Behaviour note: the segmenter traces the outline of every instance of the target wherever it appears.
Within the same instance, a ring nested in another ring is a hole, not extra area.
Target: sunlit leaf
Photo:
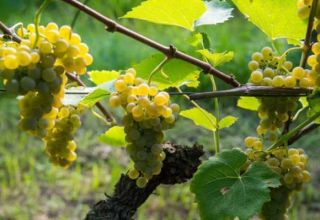
[[[262,162],[256,162],[251,165],[245,173],[241,173],[240,170],[247,160],[247,158],[245,154],[239,150],[234,149],[232,150],[225,151],[210,159],[202,163],[195,174],[191,182],[191,191],[195,193],[202,220],[223,219],[233,219],[237,217],[241,220],[246,220],[258,213],[264,203],[270,200],[270,187],[277,187],[281,184],[279,180],[279,176],[266,165]]]
[[[132,18],[144,20],[155,23],[170,25],[179,26],[192,31],[194,27],[194,23],[206,10],[206,5],[200,0],[148,0],[143,2],[138,6],[132,9],[132,10],[122,17],[125,18]]]
[[[96,71],[92,71],[88,72],[89,77],[90,77],[89,79],[97,85],[99,85],[108,82],[112,80],[115,80],[120,74],[120,72],[116,71],[108,71],[104,70],[100,71],[94,70]]]
[[[97,89],[95,88],[97,87],[75,87],[77,88],[72,88],[68,89],[65,91],[65,95],[62,101],[63,105],[72,105],[77,106],[82,100],[87,95]]]
[[[180,112],[180,115],[193,121],[195,125],[205,128],[212,131],[215,131],[217,126],[217,120],[215,116],[208,112],[204,109],[200,108],[191,108],[193,109],[185,110]]]
[[[180,87],[184,85],[191,87],[196,87],[200,84],[198,80],[200,72],[197,67],[186,62],[181,61],[176,59],[174,59],[165,64],[162,70],[167,77],[164,77],[160,72],[156,73],[152,79],[152,82],[158,86],[162,90],[171,87]],[[138,76],[148,81],[151,72],[155,69],[164,58],[163,54],[156,54],[142,61],[139,64],[133,65],[137,72],[137,76]]]
[[[225,22],[225,21],[229,20],[232,16],[232,12],[233,8],[231,8],[229,4],[225,2],[223,2],[219,0],[212,0],[214,1],[206,2],[207,9],[205,13],[196,21],[196,26],[207,25],[212,25]]]
[[[212,53],[206,49],[202,49],[204,50],[198,50],[198,52],[206,58],[209,62],[211,64],[216,67],[228,62],[230,62],[234,57],[234,52],[215,53]]]
[[[219,121],[218,126],[219,124],[219,129],[222,129],[227,128],[233,125],[233,124],[239,119],[233,116],[227,116],[223,118]]]
[[[260,103],[257,98],[253,97],[240,97],[238,100],[237,105],[238,107],[249,110],[253,111],[257,111],[257,110],[260,105]]]
[[[81,103],[90,108],[94,106],[97,102],[109,96],[110,92],[106,90],[99,88],[97,88],[97,89],[90,93],[81,100]]]
[[[297,16],[297,1],[293,0],[232,0],[234,3],[244,15],[248,16],[248,19],[265,33],[272,39],[281,38],[286,38],[297,41],[303,39],[306,31],[306,23]]]
[[[124,127],[118,126],[114,126],[109,129],[103,134],[99,136],[99,140],[104,143],[111,146],[118,147],[125,147],[126,145],[125,136]]]

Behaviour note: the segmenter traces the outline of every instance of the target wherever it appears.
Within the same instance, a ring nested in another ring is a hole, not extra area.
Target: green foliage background
[[[36,219],[81,219],[93,203],[104,197],[103,192],[111,193],[114,185],[121,172],[124,172],[128,161],[122,149],[111,148],[100,143],[96,136],[104,132],[106,128],[101,122],[89,114],[84,117],[84,125],[77,136],[79,161],[70,169],[64,170],[49,164],[43,150],[42,143],[20,132],[16,126],[19,118],[16,102],[4,94],[0,94],[0,200],[0,219]],[[103,31],[104,27],[81,13],[74,29],[89,46],[95,60],[92,69],[102,69],[111,70],[124,69],[157,52],[124,36]],[[234,11],[235,18],[223,24],[199,27],[198,31],[207,33],[216,52],[235,51],[235,57],[234,61],[222,67],[223,71],[234,74],[242,82],[246,82],[249,75],[247,63],[252,53],[271,43],[255,26],[245,21],[244,17],[238,12]],[[199,219],[193,197],[190,193],[188,184],[169,188],[165,187],[159,188],[138,213],[137,219]],[[320,194],[314,189],[319,188],[319,169],[318,164],[320,149],[316,140],[320,132],[315,132],[295,145],[304,147],[313,158],[311,162],[315,176],[313,185],[309,185],[305,193],[298,198],[303,200],[303,205],[293,210],[290,219],[313,219],[320,218],[319,213],[310,211],[310,206],[319,208]],[[253,132],[258,119],[254,116],[250,116],[250,112],[235,109],[236,99],[221,99],[224,116],[230,114],[241,119],[231,128],[221,132],[223,148],[241,147],[243,138]],[[119,19],[120,23],[133,29],[166,45],[173,44],[182,50],[188,52],[188,45],[184,43],[190,36],[189,32],[181,28],[156,25],[142,21]],[[21,21],[27,24],[33,21],[33,16],[42,1],[38,0],[1,0],[0,6],[0,20],[10,26]],[[212,149],[211,132],[195,127],[187,120],[181,119],[175,128],[167,134],[168,139],[177,141],[181,144],[191,144],[195,142],[202,144],[208,149]],[[89,5],[110,17],[116,19],[141,2],[141,0],[92,0]],[[70,24],[76,11],[61,1],[53,1],[42,17],[42,24],[53,21],[59,24]],[[199,90],[206,91],[210,90],[210,84],[207,77],[201,75],[201,85]],[[208,109],[212,108],[213,103],[204,100],[201,104]],[[218,88],[225,88],[224,84],[218,82]],[[277,46],[282,47],[284,42],[278,41]],[[182,102],[182,98],[178,98],[177,102]],[[293,55],[293,59],[297,59],[297,55]]]

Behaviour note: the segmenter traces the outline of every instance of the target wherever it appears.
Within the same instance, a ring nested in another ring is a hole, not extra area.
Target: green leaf
[[[152,79],[152,82],[158,86],[162,90],[171,87],[180,87],[184,85],[191,87],[196,87],[200,84],[198,80],[200,72],[197,67],[185,62],[175,59],[165,64],[162,70],[165,75],[167,75],[167,78],[163,76],[160,72],[156,73]],[[164,55],[160,54],[156,54],[148,58],[133,66],[136,70],[138,76],[146,80],[148,80],[151,72],[155,69],[164,58]]]
[[[243,0],[232,0],[233,2],[239,9],[248,19],[270,37],[271,39],[284,38],[290,39],[292,43],[294,40],[299,41],[304,38],[306,30],[306,23],[300,19],[297,15],[297,6],[295,0]]]
[[[148,0],[143,2],[138,6],[134,8],[129,12],[122,18],[131,18],[144,20],[155,23],[162,24],[178,26],[193,31],[194,27],[194,22],[206,11],[206,7],[204,3],[200,0]]]
[[[220,0],[213,0],[215,1],[207,2],[205,3],[207,7],[207,11],[196,21],[196,26],[209,25],[214,25],[220,23],[222,23],[228,20],[233,17],[231,13],[232,13],[233,8],[230,8],[230,6],[227,2],[223,2]]]
[[[120,73],[121,72],[113,71],[105,71],[107,70],[100,71],[94,70],[96,71],[92,71],[88,72],[90,78],[89,79],[97,85],[100,85],[104,83],[108,82],[112,80],[114,80],[119,77]]]
[[[306,106],[310,106],[309,105],[308,101],[306,97],[303,97],[299,98],[299,100],[300,104],[301,102],[302,108],[308,107]]]
[[[110,92],[106,90],[99,88],[97,88],[97,89],[90,93],[81,100],[81,103],[85,105],[90,108],[94,106],[97,102],[106,97],[111,94],[110,93]]]
[[[125,147],[127,144],[125,140],[125,134],[124,127],[118,126],[114,126],[109,129],[103,134],[99,136],[99,140],[104,143],[111,146],[118,147]]]
[[[239,119],[233,116],[227,116],[223,118],[219,121],[218,125],[220,130],[221,129],[227,128],[229,127],[233,125],[233,124]]]
[[[216,53],[212,53],[208,50],[206,49],[202,49],[204,50],[198,50],[198,52],[206,58],[209,62],[211,64],[216,67],[228,62],[230,62],[234,57],[234,52],[230,52]]]
[[[241,108],[253,111],[257,111],[259,106],[260,106],[260,103],[258,99],[254,97],[240,97],[240,99],[238,99],[237,106]]]
[[[240,168],[244,165],[247,160],[247,158],[245,154],[239,150],[233,149],[221,153],[200,165],[191,182],[191,191],[196,194],[196,199],[198,203],[201,217],[204,220],[220,220],[228,218],[233,218],[237,217],[241,220],[246,220],[255,215],[261,208],[264,203],[270,200],[270,191],[269,187],[276,187],[280,185],[279,176],[268,167],[268,166],[261,162],[256,162],[251,165],[245,173],[240,174]]]
[[[193,109],[185,110],[180,112],[180,115],[193,121],[195,125],[205,128],[211,131],[215,131],[217,126],[217,120],[215,116],[208,112],[204,109],[200,108],[191,108]]]

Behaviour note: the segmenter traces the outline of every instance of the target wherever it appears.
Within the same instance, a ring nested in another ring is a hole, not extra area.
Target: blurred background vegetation
[[[103,193],[112,194],[113,187],[121,173],[126,171],[128,160],[122,148],[114,148],[101,144],[96,137],[108,128],[88,112],[83,119],[83,125],[77,135],[76,140],[79,146],[78,152],[79,158],[75,164],[68,170],[53,166],[47,161],[42,142],[35,139],[18,130],[17,125],[19,118],[16,100],[4,94],[0,94],[0,216],[0,220],[11,220],[82,219],[91,205],[105,197]],[[157,52],[124,36],[105,32],[103,26],[86,16],[81,14],[76,24],[75,29],[89,46],[95,60],[91,69],[100,69],[113,70],[124,69]],[[233,73],[242,83],[247,81],[249,73],[247,67],[247,63],[252,53],[271,43],[267,37],[235,10],[233,19],[223,24],[198,28],[198,31],[206,32],[211,40],[213,49],[218,52],[229,51],[235,51],[235,59],[221,68],[224,72]],[[171,187],[162,186],[154,193],[137,213],[137,219],[146,219],[150,220],[163,219],[173,220],[184,219],[199,219],[193,195],[189,191],[188,183]],[[296,204],[290,214],[290,219],[295,220],[320,219],[320,193],[318,189],[320,185],[319,146],[319,131],[316,131],[294,145],[304,148],[311,157],[311,168],[314,176],[312,184],[306,186],[304,192],[297,195]],[[221,132],[221,142],[223,148],[242,147],[242,140],[246,136],[254,133],[258,118],[250,112],[236,109],[236,98],[220,99],[223,116],[229,114],[239,117],[239,121],[231,128]],[[173,44],[185,51],[189,46],[185,43],[190,36],[189,32],[179,28],[151,24],[146,22],[133,20],[119,19],[120,23],[133,29],[166,45]],[[0,15],[0,20],[10,26],[20,22],[27,24],[33,21],[34,14],[42,0],[1,0]],[[189,121],[180,119],[176,127],[167,134],[167,139],[180,144],[191,145],[196,142],[204,145],[206,150],[213,149],[211,133],[194,126]],[[139,4],[141,0],[97,0],[90,1],[89,5],[115,20],[123,15],[134,6]],[[70,24],[76,11],[60,1],[53,1],[42,17],[42,25],[52,20],[60,25]],[[205,91],[211,90],[209,81],[206,76],[201,76],[201,84],[198,90]],[[199,103],[205,107],[212,110],[213,102],[207,100]],[[183,98],[176,99],[186,107],[190,105],[184,102]],[[292,59],[298,62],[298,54],[293,54]],[[286,46],[280,41],[275,43],[280,47]],[[218,88],[225,88],[224,84],[218,82]]]

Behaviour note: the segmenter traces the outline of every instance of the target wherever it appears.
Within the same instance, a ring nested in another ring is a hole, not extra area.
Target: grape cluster
[[[261,142],[258,138],[252,137],[248,137],[244,140],[247,147],[246,153],[249,159],[248,164],[249,164],[255,161],[262,161],[266,163],[269,167],[280,175],[281,187],[271,189],[271,201],[264,204],[260,214],[261,219],[270,220],[282,220],[287,219],[286,216],[287,209],[290,207],[290,197],[293,193],[293,192],[301,189],[304,183],[310,182],[311,176],[308,170],[307,172],[308,156],[305,154],[303,149],[299,149],[291,148],[287,150],[283,147],[278,148],[269,152],[265,152],[257,143]]]
[[[54,164],[59,165],[66,168],[72,164],[72,162],[76,160],[77,156],[75,152],[77,146],[73,139],[74,134],[81,125],[80,116],[79,116],[83,109],[80,107],[77,108],[73,106],[62,106],[57,113],[57,118],[54,127],[50,129],[44,140],[46,144],[45,150],[49,157],[51,162]]]
[[[136,77],[136,73],[134,69],[129,69],[115,81],[114,85],[116,90],[116,92],[111,95],[109,102],[112,107],[122,106],[122,108],[127,112],[123,119],[123,123],[125,127],[126,137],[126,141],[129,143],[126,149],[129,155],[134,162],[134,168],[129,171],[128,176],[132,179],[136,179],[137,187],[144,187],[152,176],[160,173],[162,166],[162,162],[165,158],[165,154],[162,147],[164,136],[163,130],[169,129],[174,125],[176,118],[175,114],[179,113],[179,105],[170,103],[170,97],[167,92],[159,91],[157,87],[153,85],[148,85],[143,79]]]
[[[289,220],[289,218],[287,214],[286,214],[291,205],[291,199],[292,191],[287,188],[284,186],[279,186],[281,187],[269,189],[271,190],[270,194],[271,200],[265,203],[262,208],[260,213],[259,216],[261,220]]]
[[[79,35],[72,32],[70,26],[63,26],[60,28],[54,23],[49,23],[46,27],[42,26],[38,26],[39,32],[38,39],[36,35],[35,25],[30,24],[25,28],[18,29],[17,34],[21,39],[20,43],[4,39],[0,40],[0,75],[3,79],[6,90],[15,95],[23,95],[20,104],[21,113],[20,128],[32,134],[43,138],[52,124],[53,120],[49,121],[44,117],[61,106],[64,95],[64,87],[67,81],[66,71],[81,74],[85,74],[87,65],[92,64],[92,57],[88,52],[88,48],[86,44],[82,43]]]
[[[251,72],[250,78],[250,82],[256,85],[291,88],[298,87],[304,88],[313,87],[317,78],[317,72],[312,70],[305,69],[301,67],[297,67],[293,68],[293,64],[289,61],[286,61],[284,57],[275,56],[275,52],[269,47],[264,47],[261,52],[257,52],[253,53],[252,58],[248,65]]]
[[[72,139],[73,134],[80,125],[80,120],[78,114],[80,111],[71,106],[63,107],[62,100],[64,97],[64,88],[67,83],[67,72],[81,75],[85,73],[87,66],[91,64],[93,60],[87,45],[81,42],[80,36],[72,31],[69,26],[61,26],[60,28],[52,22],[45,26],[38,26],[38,34],[34,24],[29,24],[26,28],[22,27],[18,29],[16,34],[20,37],[21,42],[15,42],[4,38],[0,39],[0,76],[3,80],[4,85],[7,91],[19,97],[20,117],[19,127],[30,134],[34,135],[43,139],[46,143],[46,150],[52,162],[65,167],[69,166],[76,157],[74,151],[76,146]]]

